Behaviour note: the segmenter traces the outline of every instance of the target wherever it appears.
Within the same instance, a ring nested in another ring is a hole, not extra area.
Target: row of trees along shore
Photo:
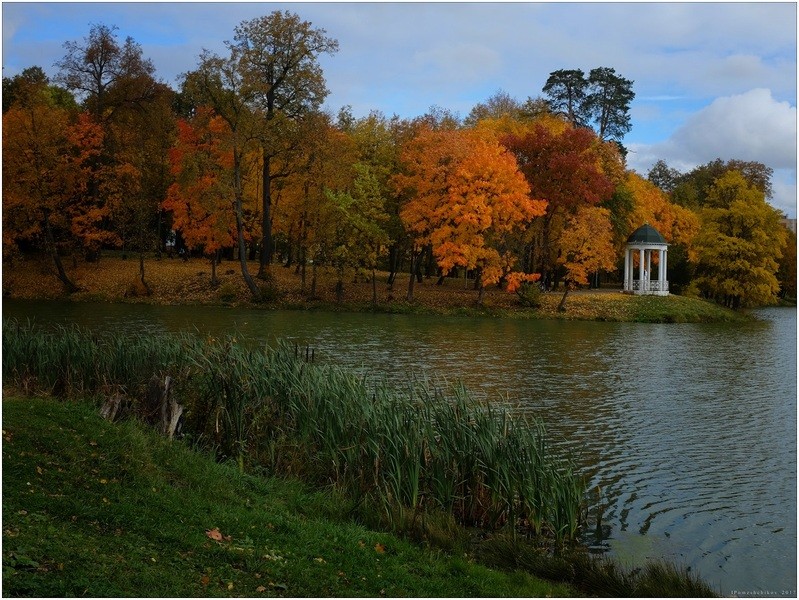
[[[354,270],[387,270],[390,286],[401,269],[411,272],[406,298],[412,301],[414,281],[465,272],[473,274],[480,302],[486,286],[500,285],[512,291],[534,281],[565,290],[619,277],[621,250],[629,233],[645,222],[657,228],[671,245],[669,275],[673,290],[698,294],[732,307],[772,303],[779,295],[796,297],[796,244],[770,204],[772,170],[759,162],[719,159],[681,174],[660,160],[645,177],[626,168],[623,136],[629,132],[633,82],[606,68],[552,71],[539,97],[521,102],[500,91],[462,118],[438,106],[418,118],[388,117],[378,111],[356,118],[348,106],[331,116],[321,108],[328,91],[318,58],[337,52],[338,42],[293,13],[277,12],[240,23],[222,55],[203,50],[193,71],[181,75],[177,91],[156,78],[155,67],[132,37],[120,41],[116,27],[93,25],[84,40],[67,42],[52,81],[39,66],[3,80],[3,261],[34,250],[48,253],[67,292],[78,290],[62,257],[96,262],[104,249],[119,248],[139,254],[141,284],[146,288],[145,256],[161,252],[173,230],[179,247],[211,259],[213,286],[219,257],[236,258],[253,300],[261,300],[274,283],[269,271],[277,263],[296,270],[308,295],[315,295],[317,267],[326,266],[338,273],[338,298],[342,299],[345,277]],[[257,258],[257,274],[248,270]]]

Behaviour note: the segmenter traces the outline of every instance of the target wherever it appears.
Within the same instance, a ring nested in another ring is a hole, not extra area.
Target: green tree
[[[359,162],[367,166],[379,189],[379,193],[384,200],[384,209],[387,219],[382,225],[390,240],[388,247],[388,266],[389,274],[387,283],[392,286],[400,266],[401,258],[410,242],[399,215],[402,199],[391,183],[391,177],[399,171],[400,154],[404,139],[412,136],[413,126],[396,115],[389,119],[378,111],[373,111],[367,116],[353,121],[348,133],[354,142]]]
[[[246,93],[255,107],[263,114],[262,130],[259,136],[262,150],[262,233],[259,276],[264,277],[272,258],[273,247],[272,234],[272,162],[276,155],[284,150],[284,121],[296,119],[319,108],[328,92],[318,59],[319,55],[336,53],[339,42],[326,36],[325,30],[312,28],[312,24],[289,12],[275,11],[266,16],[242,22],[235,30],[235,47],[241,58],[241,74]]]
[[[773,170],[762,163],[755,161],[744,161],[735,159],[724,162],[719,158],[699,166],[678,178],[672,194],[672,200],[676,203],[689,208],[696,209],[705,206],[707,197],[716,181],[730,171],[738,171],[748,183],[763,193],[766,199],[771,199],[773,194],[771,181]]]
[[[631,129],[631,125],[629,112],[631,103],[635,96],[632,88],[633,82],[618,75],[613,68],[601,67],[591,70],[588,80],[588,91],[585,101],[585,110],[590,116],[595,125],[595,130],[600,139],[605,140],[611,139],[620,142]]]
[[[19,74],[11,78],[3,77],[2,106],[3,113],[10,109],[12,105],[25,101],[32,91],[37,95],[46,94],[51,105],[60,107],[70,111],[76,111],[78,105],[70,92],[62,87],[52,84],[40,66],[34,66],[25,69]]]
[[[718,178],[710,189],[700,216],[702,224],[696,243],[698,258],[696,285],[705,296],[731,308],[761,305],[773,303],[780,289],[777,273],[787,237],[786,229],[780,224],[780,214],[766,202],[763,192],[748,182],[740,172],[731,171]]]
[[[662,160],[658,160],[650,169],[647,174],[647,179],[656,186],[663,191],[669,193],[673,192],[679,183],[681,178],[681,173],[677,170],[668,166],[666,162]]]
[[[377,304],[376,275],[375,271],[381,248],[389,243],[390,239],[384,228],[388,218],[384,208],[384,200],[382,187],[371,167],[363,163],[355,163],[354,170],[356,175],[351,192],[326,192],[334,213],[335,228],[333,234],[331,258],[337,274],[337,283],[336,288],[337,302],[341,302],[343,295],[343,278],[348,268],[368,268],[372,270],[372,303]]]
[[[551,111],[556,114],[562,114],[574,127],[583,126],[588,126],[589,118],[586,105],[587,97],[588,82],[583,71],[579,69],[565,70],[561,69],[550,74],[542,90],[547,97],[547,102]]]

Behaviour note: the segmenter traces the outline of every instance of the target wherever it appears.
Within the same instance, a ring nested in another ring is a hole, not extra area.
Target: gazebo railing
[[[632,291],[649,291],[653,292],[664,291],[664,292],[669,290],[669,281],[664,281],[652,280],[648,281],[644,280],[644,283],[649,285],[643,288],[641,286],[641,280],[632,280]]]

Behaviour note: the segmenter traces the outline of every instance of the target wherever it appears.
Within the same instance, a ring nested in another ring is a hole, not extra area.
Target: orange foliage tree
[[[108,216],[106,208],[87,202],[86,190],[92,166],[102,144],[102,130],[83,113],[73,122],[66,110],[50,105],[42,96],[32,95],[29,100],[11,108],[3,116],[3,207],[4,243],[13,244],[20,240],[41,238],[56,267],[57,276],[69,293],[77,291],[78,287],[68,276],[59,257],[59,247],[76,243],[84,245],[107,241],[106,234],[96,225]]]
[[[545,213],[546,201],[531,199],[529,186],[518,169],[514,157],[490,136],[473,131],[427,131],[422,132],[406,145],[402,157],[404,172],[393,179],[397,188],[409,194],[410,198],[401,209],[399,216],[418,244],[430,244],[439,266],[445,275],[457,266],[478,271],[478,303],[482,301],[485,286],[498,282],[513,270],[517,258],[509,249],[509,237],[534,218]],[[409,301],[413,289],[409,286]]]
[[[211,285],[217,285],[216,268],[219,250],[233,246],[236,242],[236,223],[233,202],[234,193],[230,181],[233,158],[231,152],[226,149],[220,136],[224,134],[228,124],[207,109],[199,109],[192,121],[178,121],[178,139],[170,154],[171,169],[176,181],[169,187],[163,207],[173,213],[173,228],[180,231],[188,246],[193,249],[201,249],[211,261],[212,268]]]

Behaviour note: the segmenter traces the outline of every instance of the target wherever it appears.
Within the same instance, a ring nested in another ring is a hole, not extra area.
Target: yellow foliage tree
[[[570,290],[579,286],[588,284],[588,275],[595,271],[612,269],[615,264],[616,253],[612,237],[612,229],[610,221],[610,213],[608,209],[595,206],[583,206],[567,219],[567,223],[558,242],[559,250],[558,263],[565,268],[565,290],[558,308],[559,311],[564,311],[567,296]]]
[[[701,213],[702,227],[696,241],[699,261],[695,283],[705,296],[732,308],[774,303],[780,288],[777,273],[787,238],[787,232],[780,222],[780,214],[765,201],[764,193],[746,181],[739,171],[731,171],[718,178],[711,188]]]

